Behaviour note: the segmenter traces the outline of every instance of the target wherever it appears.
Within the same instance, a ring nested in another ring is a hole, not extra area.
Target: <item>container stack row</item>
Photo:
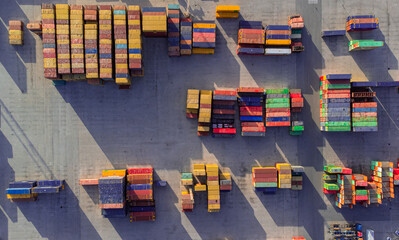
[[[326,165],[322,167],[324,172],[323,177],[323,193],[328,194],[337,194],[339,190],[339,187],[337,183],[337,174],[343,172],[343,170],[341,167],[337,167],[333,165]]]
[[[41,181],[37,181],[37,186],[32,188],[32,193],[40,194],[45,193],[59,193],[63,188],[64,190],[65,180],[39,180]]]
[[[291,104],[290,103],[291,111],[291,124],[289,132],[289,134],[293,136],[298,135],[302,135],[302,134],[304,130],[304,122],[297,119],[300,117],[298,116],[302,109],[304,105],[304,100],[301,93],[301,89],[290,89],[289,92],[290,92]]]
[[[287,55],[291,54],[291,27],[288,25],[269,25],[266,27],[265,34],[266,42],[265,55]]]
[[[169,4],[168,7],[168,17],[167,21],[168,31],[168,55],[171,56],[180,56],[180,6],[177,4]]]
[[[99,63],[100,67],[99,72],[99,77],[104,80],[111,81],[114,79],[113,74],[113,52],[112,29],[112,9],[111,5],[100,5],[99,8]]]
[[[7,199],[10,199],[11,202],[25,202],[36,201],[37,199],[38,194],[32,192],[32,189],[37,186],[37,182],[35,181],[20,181],[18,182],[11,182],[10,181],[9,186],[6,190]]]
[[[263,30],[262,21],[240,21],[239,25],[238,36],[237,55],[264,55],[265,51],[264,47],[265,41],[265,31]]]
[[[140,77],[144,76],[143,57],[141,29],[141,21],[140,6],[136,5],[135,6],[131,5],[132,6],[128,6],[128,11],[127,15],[128,19],[128,27],[129,61],[129,67],[131,76],[136,77]]]
[[[370,97],[366,95],[365,97],[357,97],[352,98],[352,123],[353,129],[352,127],[353,132],[369,132],[378,131],[377,110],[377,102],[374,101],[374,97]],[[353,91],[368,91],[367,89],[363,90],[356,90],[359,88],[355,88],[357,89]]]
[[[213,98],[212,105],[213,103],[212,114],[212,137],[234,137],[236,134],[235,121],[235,107],[237,100],[237,91],[219,90],[215,90],[213,94]]]
[[[197,135],[200,136],[208,136],[210,131],[211,122],[212,104],[212,91],[206,90],[201,90],[200,93],[200,106],[199,110]]]
[[[70,44],[71,50],[71,74],[85,74],[84,53],[84,42],[83,38],[84,34],[83,5],[70,5],[70,30],[71,46]]]
[[[236,19],[239,17],[240,7],[241,6],[233,5],[218,5],[216,8],[216,18],[227,18]]]
[[[352,180],[354,181],[355,189],[355,201],[357,205],[361,204],[365,206],[367,206],[367,205],[369,201],[369,192],[367,189],[368,184],[367,181],[367,176],[360,174],[352,174]]]
[[[214,21],[197,21],[193,23],[193,39],[192,43],[193,47],[192,52],[194,54],[214,54],[214,50],[216,45],[216,25]]]
[[[188,89],[187,93],[186,110],[186,117],[189,118],[198,118],[199,110],[199,104],[200,90],[194,89]]]
[[[194,187],[194,191],[199,192],[206,191],[206,173],[205,164],[193,164],[193,169]]]
[[[41,7],[41,13],[42,21],[43,25],[42,26],[43,57],[44,69],[44,78],[54,79],[58,78],[57,65],[56,37],[55,18],[55,10],[53,4],[45,4],[43,3]]]
[[[387,199],[392,198],[394,198],[393,177],[393,164],[392,162],[384,161],[371,161],[371,165],[372,175],[371,179],[376,183],[377,187],[378,188],[382,189],[382,199],[387,198]]]
[[[374,16],[376,15],[358,15],[356,16],[348,16],[347,18],[347,22],[346,29],[348,32],[351,31],[360,31],[371,30],[379,28],[379,19]]]
[[[102,170],[102,176],[99,180],[98,186],[99,192],[99,201],[102,215],[107,218],[117,218],[126,216],[125,192],[126,180],[126,170]]]
[[[367,189],[369,193],[368,198],[368,204],[370,205],[372,204],[377,206],[382,203],[382,189],[378,187],[376,182],[368,182]]]
[[[292,190],[302,190],[303,186],[303,178],[304,168],[301,166],[291,166],[292,170],[291,187]]]
[[[290,118],[291,114],[290,107],[290,96],[289,89],[266,89],[266,101],[265,105],[266,113],[266,127],[273,127],[290,126],[291,124]]]
[[[166,8],[164,7],[143,7],[142,10],[142,29],[144,36],[149,37],[166,37],[167,35],[167,19]]]
[[[328,74],[320,77],[320,119],[321,123],[320,130],[323,131],[351,131],[351,111],[350,107],[351,95],[351,83],[350,85],[351,74]]]
[[[304,47],[302,41],[302,31],[304,27],[304,25],[303,18],[299,15],[293,15],[295,16],[290,16],[289,21],[288,23],[291,28],[291,48],[292,52],[300,52],[304,51]]]
[[[336,201],[335,203],[338,208],[342,208],[343,206],[347,206],[352,207],[356,204],[355,197],[355,185],[353,180],[352,179],[352,172],[349,174],[338,174],[337,177],[337,182],[339,187],[339,191],[336,197]]]
[[[182,197],[181,196],[182,211],[185,212],[192,212],[193,210],[194,205],[193,188],[192,190],[193,182],[193,174],[191,173],[182,173],[181,182],[181,191]]]
[[[219,177],[219,167],[215,164],[206,164],[207,185],[208,199],[208,212],[219,212],[220,210],[220,198]]]
[[[142,221],[155,221],[155,204],[153,188],[153,167],[138,167],[136,168],[127,168],[127,174],[128,172],[127,178],[126,195],[129,207],[129,216],[131,222]]]
[[[252,180],[253,186],[255,191],[259,191],[269,193],[275,193],[277,190],[278,185],[277,174],[277,168],[273,167],[253,167],[252,170]]]
[[[98,25],[97,16],[98,10],[96,5],[86,5],[84,11],[84,16],[85,22],[84,29],[85,57],[86,77],[90,82],[90,80],[94,81],[98,81],[99,77],[98,54]]]
[[[23,25],[22,21],[9,21],[9,44],[12,45],[23,45]]]
[[[264,88],[245,87],[237,88],[238,101],[240,109],[241,134],[243,136],[265,136],[266,129],[264,123],[263,111],[264,93]]]
[[[59,74],[71,74],[71,66],[70,43],[69,19],[69,4],[56,4],[56,28],[57,50],[57,65]]]
[[[231,174],[229,173],[220,173],[219,177],[220,179],[220,191],[224,192],[228,192],[232,190],[232,183]]]
[[[277,163],[275,164],[278,174],[278,188],[285,189],[291,189],[292,185],[292,173],[291,164],[285,163]]]
[[[121,5],[113,6],[114,26],[114,30],[115,52],[115,70],[116,74],[115,79],[116,84],[120,85],[120,88],[128,88],[131,84],[131,80],[129,72],[128,63],[128,48],[127,39],[126,10],[125,6]]]
[[[33,21],[28,23],[27,25],[27,29],[31,31],[33,33],[37,34],[38,36],[42,36],[42,23],[39,19],[39,21]]]
[[[367,40],[352,40],[348,42],[349,51],[366,50],[370,50],[382,47],[384,46],[384,42],[383,41]]]
[[[399,184],[399,161],[396,166],[397,167],[393,169],[393,180],[394,186],[398,186]]]
[[[179,20],[181,21],[180,33],[180,54],[183,56],[188,56],[192,55],[192,28],[192,20],[189,18],[183,18]]]

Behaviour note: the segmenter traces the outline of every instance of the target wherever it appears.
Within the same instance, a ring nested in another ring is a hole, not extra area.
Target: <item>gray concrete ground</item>
[[[376,208],[336,209],[333,198],[322,193],[322,166],[327,163],[352,167],[355,172],[369,174],[369,160],[397,160],[399,145],[399,109],[397,89],[378,89],[379,133],[323,133],[319,132],[319,75],[331,73],[352,73],[355,78],[376,81],[392,81],[398,79],[399,33],[397,15],[399,11],[399,3],[394,0],[375,1],[369,0],[255,0],[207,1],[203,0],[153,1],[68,1],[70,4],[139,4],[143,6],[165,6],[169,3],[178,3],[196,19],[215,19],[215,5],[220,4],[240,4],[242,17],[247,20],[262,20],[264,24],[286,24],[289,15],[299,13],[303,15],[306,27],[304,35],[305,52],[284,57],[236,56],[237,20],[218,20],[216,55],[168,58],[166,39],[146,39],[144,45],[145,77],[135,80],[130,91],[119,91],[113,83],[102,86],[90,86],[83,82],[75,82],[56,88],[43,77],[42,46],[39,38],[25,30],[25,45],[21,47],[10,46],[7,42],[7,25],[9,20],[40,20],[40,0],[2,0],[0,10],[0,74],[0,170],[0,189],[3,193],[9,181],[36,179],[67,179],[67,189],[58,195],[41,196],[36,203],[10,203],[4,194],[0,194],[0,239],[279,239],[289,239],[294,236],[303,236],[313,240],[328,239],[327,224],[334,222],[357,221],[376,231],[376,239],[384,239],[399,226],[399,208],[397,199]],[[185,101],[187,88],[209,89],[222,88],[235,88],[239,86],[258,86],[268,88],[302,88],[305,99],[305,107],[301,116],[305,121],[305,133],[299,137],[290,137],[286,128],[267,129],[267,135],[263,138],[214,139],[196,137],[196,120],[185,119]],[[156,170],[157,178],[168,181],[169,187],[156,189],[157,222],[130,223],[127,219],[103,219],[98,208],[98,193],[95,188],[78,186],[78,178],[98,177],[102,169],[121,168],[135,164],[152,164]],[[232,173],[234,184],[232,192],[222,194],[221,213],[207,214],[205,194],[196,196],[195,212],[186,214],[179,212],[179,172],[189,170],[193,162],[217,163]],[[251,187],[250,168],[257,165],[270,166],[283,161],[305,166],[304,191],[279,190],[276,195],[255,194]],[[380,18],[380,30],[347,35],[347,37],[323,40],[319,37],[322,29],[344,29],[346,15],[375,14]],[[381,49],[365,52],[347,53],[348,38],[371,38],[385,41],[386,45]],[[47,1],[55,3],[67,1]]]

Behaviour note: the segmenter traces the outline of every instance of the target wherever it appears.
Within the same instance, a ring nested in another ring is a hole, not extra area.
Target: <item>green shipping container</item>
[[[265,90],[266,94],[289,94],[289,89],[267,89]]]
[[[277,187],[277,182],[266,182],[264,183],[255,183],[255,187]]]
[[[289,103],[290,101],[290,99],[288,98],[268,98],[270,99],[266,99],[266,103]]]
[[[297,136],[302,135],[303,131],[289,131],[289,134],[292,136]]]
[[[348,127],[331,127],[327,126],[329,127],[325,127],[325,131],[351,131],[351,127],[350,126]]]
[[[192,179],[192,173],[182,173],[182,175],[181,179]]]
[[[334,167],[336,166],[334,165],[324,165],[323,167],[323,171],[328,171],[329,168]]]
[[[368,190],[356,190],[356,195],[368,195]]]
[[[325,122],[325,126],[328,127],[350,127],[351,125],[350,121],[340,121],[342,122],[336,121],[333,121],[329,122]]]
[[[353,125],[355,127],[374,127],[378,126],[378,123],[376,122],[354,122]]]
[[[337,175],[325,174],[323,174],[323,180],[328,181],[336,181],[337,179]]]
[[[298,29],[293,29],[291,30],[291,34],[301,34],[302,33],[302,29],[300,28]]]
[[[352,122],[377,122],[377,117],[353,117],[352,120]]]
[[[325,189],[330,190],[339,190],[339,186],[336,184],[323,183],[325,184],[323,185]]]
[[[338,173],[342,173],[342,168],[340,167],[329,167],[327,170],[328,173],[336,173],[334,174]]]
[[[304,126],[291,126],[290,129],[291,127],[291,131],[304,131]]]
[[[327,89],[350,89],[351,87],[351,85],[349,84],[328,84],[324,87]]]
[[[270,103],[268,104],[267,102],[266,107],[267,108],[286,108],[290,107],[290,104],[288,103]]]

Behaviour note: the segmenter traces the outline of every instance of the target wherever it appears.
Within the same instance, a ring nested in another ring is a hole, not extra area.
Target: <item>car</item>
[[[399,230],[396,230],[395,233],[395,235],[399,237]]]
[[[386,240],[392,240],[391,237],[387,237]]]

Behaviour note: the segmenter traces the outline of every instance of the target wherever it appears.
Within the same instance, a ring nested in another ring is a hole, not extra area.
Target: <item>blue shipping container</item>
[[[372,108],[352,108],[352,112],[377,112],[377,108],[376,108],[370,107]]]
[[[60,191],[60,187],[36,187],[32,189],[32,192],[35,193],[58,193]]]
[[[328,74],[327,76],[326,74],[326,79],[329,80],[346,80],[351,79],[351,74]]]
[[[8,194],[30,194],[31,192],[31,188],[9,188],[7,189],[6,189],[5,193]]]
[[[36,186],[37,182],[35,181],[19,181],[15,182],[10,182],[9,184],[9,188],[31,188]]]
[[[246,121],[259,122],[263,122],[263,117],[261,116],[240,116],[240,121]]]

